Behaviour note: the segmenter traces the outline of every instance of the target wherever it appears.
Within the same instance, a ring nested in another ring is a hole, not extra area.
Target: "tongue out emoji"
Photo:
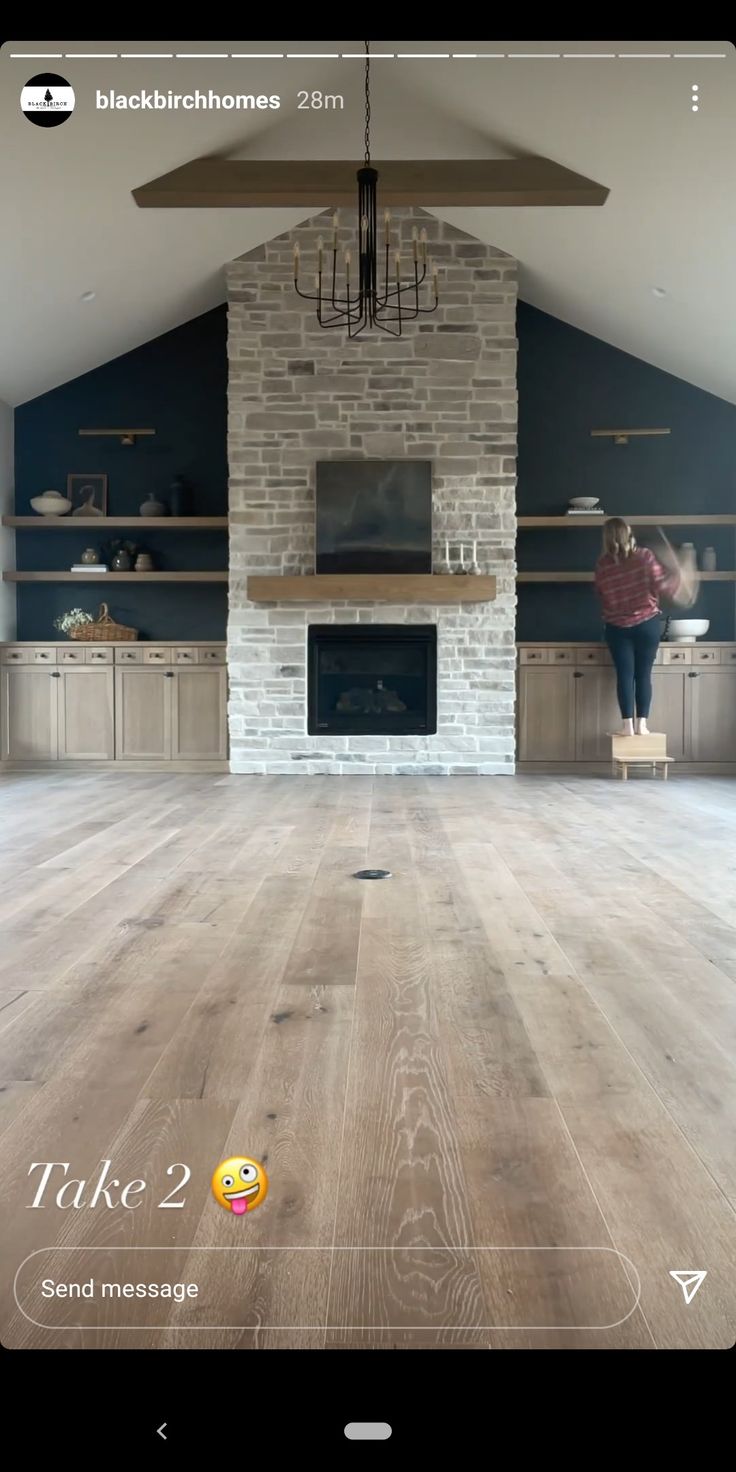
[[[268,1178],[262,1165],[256,1160],[249,1157],[231,1157],[220,1163],[213,1174],[211,1185],[213,1195],[220,1206],[237,1216],[244,1216],[247,1212],[255,1210],[265,1199],[268,1189]]]

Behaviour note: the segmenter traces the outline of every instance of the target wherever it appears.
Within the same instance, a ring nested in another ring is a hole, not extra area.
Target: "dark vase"
[[[180,477],[176,477],[171,484],[169,494],[169,499],[171,515],[175,517],[191,515],[191,499],[190,490],[186,482]]]

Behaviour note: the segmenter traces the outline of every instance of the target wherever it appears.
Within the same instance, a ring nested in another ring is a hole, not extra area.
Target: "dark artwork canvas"
[[[432,499],[430,462],[406,460],[402,461],[334,461],[318,463],[316,485],[316,573],[430,573],[432,569]]]

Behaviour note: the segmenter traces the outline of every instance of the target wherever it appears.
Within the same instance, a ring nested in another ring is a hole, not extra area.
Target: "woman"
[[[634,715],[637,735],[647,734],[652,695],[651,672],[660,639],[660,596],[676,597],[683,583],[683,572],[676,566],[668,572],[648,548],[638,548],[630,527],[622,518],[614,517],[606,521],[603,530],[603,552],[595,567],[595,585],[602,607],[606,640],[616,668],[618,701],[623,722],[622,735],[634,735]]]

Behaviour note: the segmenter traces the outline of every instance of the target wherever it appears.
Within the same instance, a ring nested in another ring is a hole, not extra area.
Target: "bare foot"
[[[646,718],[639,718],[637,722],[637,734],[642,735],[648,735],[650,734]]]
[[[633,719],[623,719],[622,726],[620,734],[626,736],[634,736],[634,728]]]

